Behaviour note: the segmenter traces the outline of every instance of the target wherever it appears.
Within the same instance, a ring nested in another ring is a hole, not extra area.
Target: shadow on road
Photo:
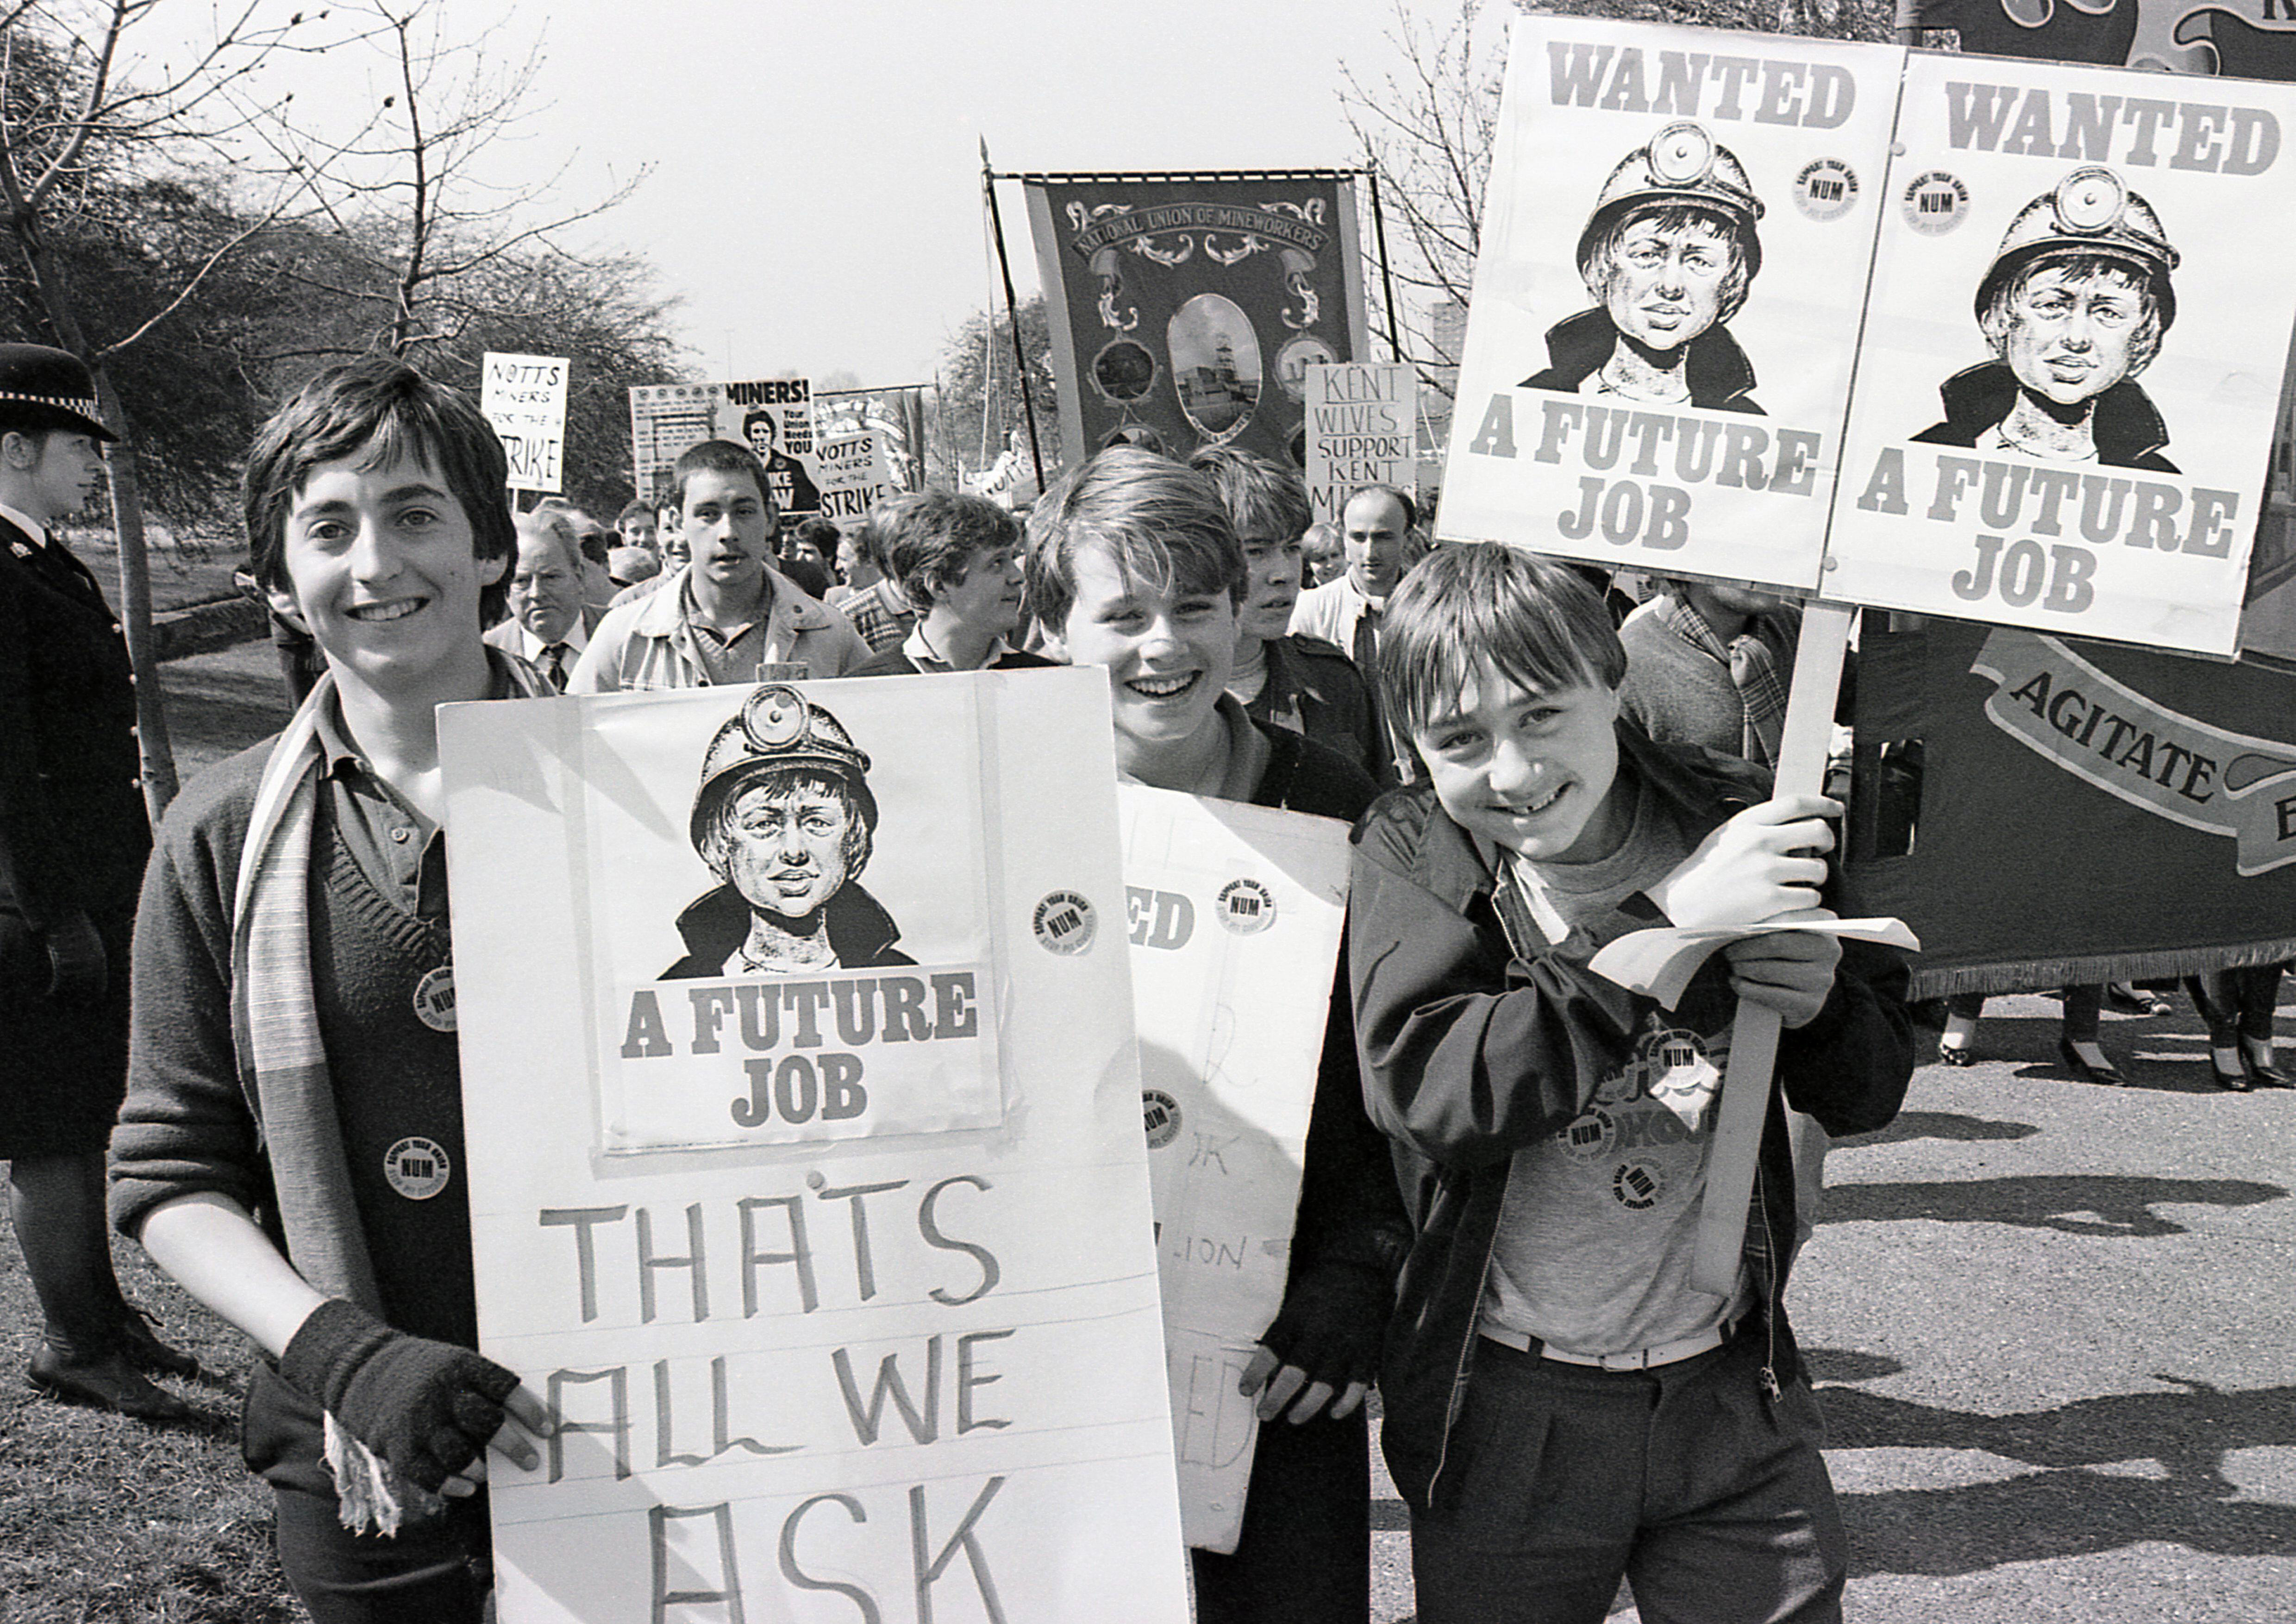
[[[1888,1127],[1868,1135],[1844,1137],[1834,1142],[1833,1149],[1845,1150],[1924,1139],[1956,1142],[2013,1141],[2032,1137],[2043,1131],[2038,1126],[2021,1122],[1993,1120],[1960,1113],[1941,1111],[1902,1111]]]
[[[2155,1210],[2158,1206],[2183,1203],[2241,1208],[2289,1196],[2286,1188],[2259,1182],[2231,1179],[2181,1179],[2134,1176],[2038,1175],[1986,1179],[1924,1182],[1845,1184],[1827,1189],[1820,1224],[1916,1219],[2006,1224],[2092,1236],[2149,1237],[2185,1233],[2185,1227]]]
[[[2042,1470],[1996,1483],[1843,1495],[1856,1573],[1962,1574],[2012,1562],[2078,1555],[2147,1542],[2171,1542],[2198,1552],[2234,1556],[2296,1555],[2296,1506],[2242,1499],[2223,1470],[2226,1456],[2237,1449],[2296,1447],[2296,1386],[2226,1390],[2187,1378],[2161,1375],[2187,1390],[2109,1396],[2077,1401],[2054,1410],[1997,1415],[1935,1407],[1835,1385],[1820,1389],[1831,1450],[1889,1448],[1980,1451]],[[2095,1468],[2132,1462],[2152,1462],[2159,1474],[2134,1477]],[[1814,1361],[1830,1369],[1858,1356],[1820,1353]]]

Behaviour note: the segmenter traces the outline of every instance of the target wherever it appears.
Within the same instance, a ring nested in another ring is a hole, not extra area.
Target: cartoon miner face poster
[[[2296,86],[2217,80],[2169,93],[2156,74],[1978,58],[1916,55],[1909,64],[1893,171],[1824,583],[1827,597],[2194,652],[2232,652],[2296,297],[2274,244],[2296,213]]]
[[[978,779],[944,767],[978,757],[980,726],[971,687],[949,683],[881,694],[870,685],[707,688],[673,704],[656,697],[599,704],[584,743],[602,1130],[605,1153],[760,1144],[996,1126],[1003,1108],[996,1056],[997,1003],[987,939],[988,869]]]
[[[1439,519],[1443,537],[1496,541],[1639,570],[1733,578],[1805,590],[1816,587],[1903,52],[1892,48],[1538,16],[1515,21]]]

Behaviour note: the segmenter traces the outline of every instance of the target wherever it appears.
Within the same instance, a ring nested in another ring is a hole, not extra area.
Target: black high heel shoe
[[[2227,1071],[2219,1062],[2217,1050],[2211,1048],[2209,1055],[2211,1079],[2218,1089],[2233,1092],[2250,1092],[2252,1087],[2245,1065],[2246,1056],[2243,1055],[2241,1064]]]
[[[2244,1042],[2240,1047],[2246,1083],[2254,1087],[2296,1088],[2296,1077],[2268,1061],[2259,1062]]]
[[[2058,1053],[2062,1062],[2081,1081],[2103,1086],[2125,1087],[2129,1083],[2127,1076],[2112,1065],[2108,1058],[2102,1066],[2094,1065],[2081,1058],[2070,1040],[2061,1038],[2058,1044]]]

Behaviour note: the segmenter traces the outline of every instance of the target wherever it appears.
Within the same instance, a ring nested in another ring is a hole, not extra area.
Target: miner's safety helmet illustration
[[[2025,205],[2011,222],[1995,258],[1976,291],[1974,308],[1980,319],[1997,295],[2026,267],[2046,255],[2073,253],[2100,256],[2125,263],[2150,286],[2163,332],[2173,323],[2176,308],[2170,277],[2181,261],[2151,205],[2140,195],[2130,192],[2114,170],[2091,165],[2073,171],[2054,189]]]
[[[720,726],[706,753],[689,824],[690,837],[698,850],[720,806],[755,779],[793,771],[810,771],[843,783],[853,795],[866,825],[873,831],[879,812],[865,776],[872,764],[835,717],[784,684],[760,686],[745,701],[737,715]]]
[[[1693,205],[1711,209],[1731,222],[1742,245],[1749,280],[1760,268],[1760,248],[1755,227],[1765,211],[1736,156],[1718,144],[1702,126],[1686,119],[1665,127],[1647,144],[1630,152],[1611,171],[1578,242],[1577,258],[1582,275],[1586,275],[1595,242],[1606,227],[1631,209],[1648,204]]]

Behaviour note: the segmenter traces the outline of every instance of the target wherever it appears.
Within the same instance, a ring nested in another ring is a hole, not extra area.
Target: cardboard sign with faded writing
[[[509,461],[508,488],[550,493],[561,492],[570,363],[566,358],[486,352],[482,357],[481,410],[502,440]]]
[[[1348,496],[1368,485],[1385,484],[1411,491],[1417,473],[1417,375],[1409,363],[1351,363],[1311,365],[1306,368],[1306,480],[1316,521],[1338,524]]]
[[[480,1341],[563,1421],[531,1473],[496,1460],[490,1489],[499,1611],[504,1624],[680,1618],[1086,1619],[1183,1624],[1187,1610],[1136,1059],[1105,683],[1096,671],[1051,671],[476,704],[441,712]],[[713,1135],[610,1133],[618,1097],[631,1126],[648,1087],[661,1111],[715,1119]]]
[[[821,515],[846,529],[857,526],[872,507],[900,489],[885,455],[880,431],[868,429],[819,441]]]
[[[2101,68],[1922,55],[1908,64],[1891,182],[1822,591],[1837,599],[2198,652],[2231,653],[2265,482],[2296,291],[2264,243],[2296,212],[2296,86],[2234,82],[2169,94],[2160,76]]]
[[[1348,877],[1348,826],[1333,820],[1128,785],[1121,791],[1128,915],[1170,1384],[1186,1538],[1191,1545],[1232,1552],[1239,1536],[1259,1423],[1237,1381],[1281,1302],[1317,1070],[1330,1005]]]
[[[1545,16],[1514,21],[1439,523],[1445,539],[1492,540],[1630,570],[1742,579],[1800,590],[1816,587],[1903,51],[1881,46]]]

